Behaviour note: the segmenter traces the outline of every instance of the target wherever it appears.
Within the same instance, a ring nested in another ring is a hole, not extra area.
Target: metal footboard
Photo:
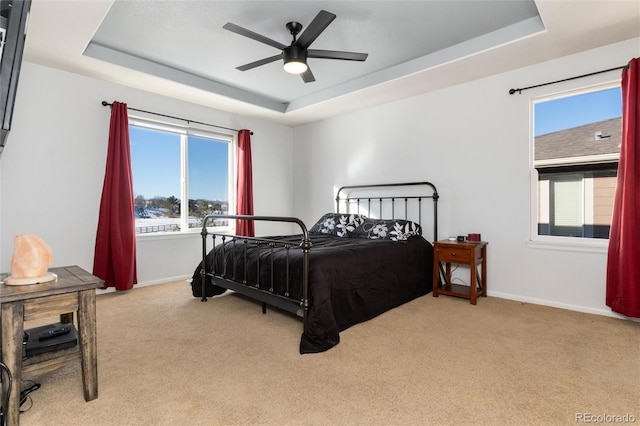
[[[206,278],[210,276],[215,285],[229,289],[261,302],[264,314],[267,304],[294,314],[302,318],[305,325],[310,305],[308,283],[309,285],[309,254],[312,246],[307,228],[303,222],[297,218],[289,217],[214,214],[204,217],[201,234],[202,238],[202,266],[200,272],[202,279],[202,301],[206,301]],[[251,237],[210,232],[208,228],[217,219],[233,219],[257,221],[286,222],[295,224],[300,228],[302,236],[299,246],[302,252],[302,298],[293,298],[290,292],[292,281],[290,270],[290,254],[291,244],[282,241],[267,238]],[[215,257],[216,250],[221,250],[224,258],[230,242],[232,249],[232,271],[227,270],[226,262],[221,266],[221,270],[217,270],[216,262],[212,261],[212,270],[208,270],[206,258],[209,252],[207,241],[211,239]],[[274,252],[278,248],[282,248],[285,253],[286,273],[284,285],[278,285],[281,291],[276,291],[276,284],[274,280]],[[261,266],[260,247],[268,248],[267,262],[271,262],[270,283],[260,283],[260,270]],[[256,247],[255,253],[256,283],[252,284],[248,282],[249,266],[251,260],[248,256],[248,250],[250,246]],[[238,250],[243,258],[236,259]],[[242,268],[235,268],[238,260]]]

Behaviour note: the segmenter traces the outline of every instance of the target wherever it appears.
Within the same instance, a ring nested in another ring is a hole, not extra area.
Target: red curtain
[[[606,304],[614,311],[630,317],[640,317],[640,96],[640,83],[639,58],[630,60],[628,67],[622,72],[622,137],[617,182],[609,241],[607,271]]]
[[[136,248],[133,188],[130,155],[129,125],[127,107],[125,103],[113,102],[111,110],[111,117],[106,168],[101,201],[94,256],[93,274],[105,281],[105,287],[114,287],[118,290],[130,290],[137,281]]]
[[[253,198],[252,167],[251,146],[251,131],[244,129],[239,131],[238,136],[237,173],[237,182],[236,191],[237,197],[236,210],[236,214],[241,215],[254,215]],[[236,235],[255,237],[254,221],[237,220]]]
[[[251,162],[251,133],[248,129],[243,129],[238,132],[238,179],[236,183],[236,214],[247,215],[253,215],[253,176]],[[236,223],[236,234],[252,237],[256,234],[253,220],[238,220]]]

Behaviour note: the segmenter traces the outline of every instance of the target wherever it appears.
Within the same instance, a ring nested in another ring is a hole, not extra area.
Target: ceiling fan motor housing
[[[288,61],[306,62],[307,56],[307,49],[297,45],[287,46],[283,51],[283,58],[285,63],[290,62]]]

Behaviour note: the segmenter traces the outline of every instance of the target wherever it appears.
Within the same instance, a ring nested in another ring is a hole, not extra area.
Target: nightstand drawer
[[[470,263],[473,259],[474,250],[463,249],[457,248],[437,248],[437,252],[436,255],[438,260],[442,262],[461,263]]]

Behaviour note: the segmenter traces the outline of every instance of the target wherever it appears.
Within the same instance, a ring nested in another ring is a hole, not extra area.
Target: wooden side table
[[[49,269],[57,275],[57,280],[39,284],[15,286],[0,285],[1,360],[11,371],[13,378],[13,388],[10,395],[9,406],[3,408],[8,426],[19,425],[20,395],[20,385],[23,378],[36,376],[56,369],[70,362],[81,362],[84,397],[87,402],[98,397],[95,289],[103,285],[103,281],[77,266],[69,266]],[[78,345],[73,348],[63,349],[23,358],[23,348],[24,322],[59,314],[63,322],[70,322],[77,311]],[[2,401],[8,389],[8,380],[2,379]]]
[[[487,297],[486,254],[486,247],[488,243],[484,241],[478,242],[462,242],[443,240],[434,243],[433,288],[433,297],[437,297],[441,294],[469,299],[471,304],[476,305],[477,301],[478,289],[483,297]],[[461,264],[468,265],[470,270],[470,286],[455,284],[451,282],[451,264]],[[445,271],[441,275],[441,264],[445,263]],[[477,265],[481,265],[481,272],[478,276]]]

